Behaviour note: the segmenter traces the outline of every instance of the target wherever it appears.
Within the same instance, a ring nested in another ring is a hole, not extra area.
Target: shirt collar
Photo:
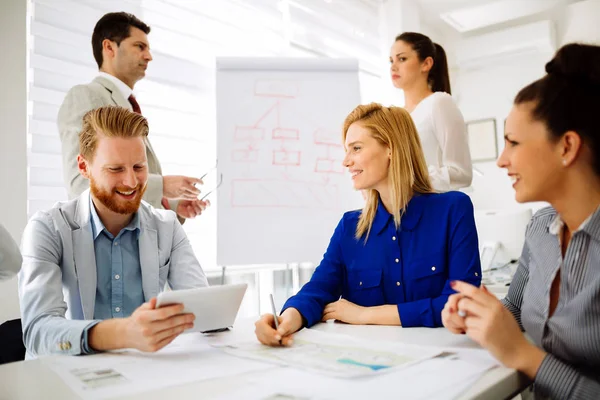
[[[401,224],[398,230],[413,231],[419,221],[423,210],[424,205],[425,195],[419,194],[414,194],[408,204],[404,213],[401,218]],[[393,223],[393,217],[385,208],[380,200],[378,202],[378,206],[373,223],[372,228],[375,233],[379,234],[386,228],[389,223]]]
[[[126,84],[116,77],[112,75],[102,71],[100,71],[98,75],[112,82],[123,96],[126,100],[133,94],[133,90]]]
[[[90,213],[92,225],[92,235],[94,241],[102,231],[106,230],[105,226],[98,215],[92,200],[92,198],[90,195]],[[128,225],[123,229],[130,231],[135,231],[136,235],[136,238],[139,238],[140,232],[140,221],[139,214],[137,211]],[[108,231],[105,232],[109,233]]]
[[[576,232],[583,231],[587,233],[591,236],[597,239],[600,239],[600,207],[599,207],[591,214],[590,214],[572,235]],[[560,214],[557,213],[556,215],[550,223],[548,227],[549,233],[558,236],[562,231],[565,222],[561,219]]]

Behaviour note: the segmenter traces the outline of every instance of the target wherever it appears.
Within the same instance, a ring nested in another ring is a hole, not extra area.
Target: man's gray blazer
[[[104,106],[116,105],[132,110],[131,104],[123,96],[116,86],[109,79],[98,76],[89,84],[75,86],[69,90],[59,110],[58,117],[58,128],[62,145],[62,159],[64,180],[68,191],[69,200],[75,198],[89,187],[89,181],[80,175],[77,164],[77,156],[79,152],[79,137],[82,127],[82,119],[86,112]],[[149,177],[144,199],[156,208],[163,208],[161,202],[163,195],[163,183],[161,166],[148,140],[145,141],[148,163]],[[171,209],[176,210],[177,202],[170,202]]]
[[[93,321],[97,284],[97,276],[90,210],[90,194],[87,190],[76,199],[58,203],[48,211],[39,211],[31,218],[23,233],[22,246],[23,263],[19,276],[19,291],[24,341],[27,351],[27,357],[55,353],[75,355],[81,353],[81,339],[84,328]],[[187,289],[208,286],[207,280],[181,225],[172,211],[158,210],[143,201],[138,211],[140,220],[139,251],[144,299],[148,301],[163,289],[167,280],[172,289]],[[97,266],[105,269],[109,266]]]

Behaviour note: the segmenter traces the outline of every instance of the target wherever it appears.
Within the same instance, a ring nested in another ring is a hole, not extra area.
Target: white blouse
[[[435,92],[421,101],[411,113],[413,119],[420,137],[421,143],[429,170],[432,185],[435,190],[444,192],[470,186],[472,179],[472,166],[465,122],[461,113],[451,96],[444,92]]]

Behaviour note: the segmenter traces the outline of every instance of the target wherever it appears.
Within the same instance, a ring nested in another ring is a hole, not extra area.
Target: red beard
[[[142,198],[147,186],[138,185],[135,189],[135,196],[132,200],[119,199],[120,195],[115,192],[110,192],[99,188],[95,183],[94,179],[90,177],[90,190],[92,195],[111,211],[120,214],[132,214],[138,211]],[[128,192],[131,190],[129,189],[116,188],[121,192]]]

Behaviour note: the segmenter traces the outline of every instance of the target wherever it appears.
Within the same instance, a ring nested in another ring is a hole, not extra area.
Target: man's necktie
[[[142,114],[141,111],[140,107],[134,95],[132,94],[131,94],[128,99],[131,105],[132,105],[133,111],[141,115]]]

